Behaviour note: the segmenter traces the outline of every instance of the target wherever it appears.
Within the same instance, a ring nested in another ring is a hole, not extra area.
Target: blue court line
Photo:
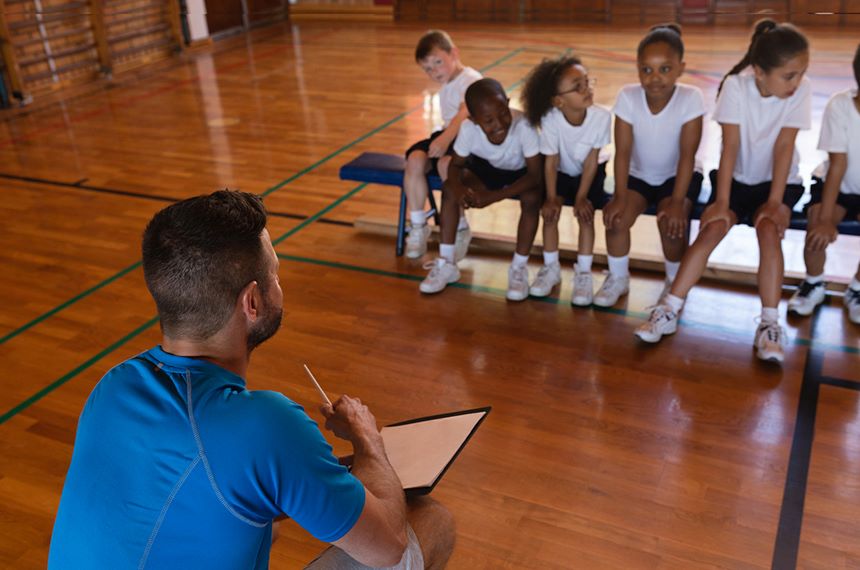
[[[105,280],[82,292],[41,315],[8,333],[0,338],[0,345],[6,342],[91,294],[106,286],[140,266],[142,262],[138,261]],[[349,149],[405,117],[409,114],[423,107],[421,104],[395,117],[340,148],[288,178],[264,191],[260,196],[265,197],[282,188],[288,184],[310,172]],[[484,72],[499,65],[521,53],[525,49],[521,47],[509,52],[504,56],[480,69]]]
[[[323,260],[301,256],[277,253],[278,257],[283,260],[310,264],[380,276],[415,282],[423,281],[423,277],[416,275],[394,271],[378,269],[332,261]],[[753,337],[749,331],[701,322],[682,318],[679,322],[680,326],[712,332],[720,332],[732,336],[745,339]],[[860,348],[823,342],[797,337],[792,340],[792,344],[796,346],[808,347],[813,346],[819,349],[852,354],[860,354]],[[448,285],[449,288],[466,290],[472,292],[484,293],[504,298],[507,290],[494,287],[468,283],[456,282]],[[612,314],[643,321],[648,318],[648,313],[639,311],[615,308],[604,308],[594,306],[590,308],[596,312]],[[553,297],[547,297],[541,298],[529,297],[528,302],[539,302],[560,305],[569,305],[568,301]],[[584,310],[578,307],[570,309],[575,312]],[[631,342],[635,342],[631,337]]]

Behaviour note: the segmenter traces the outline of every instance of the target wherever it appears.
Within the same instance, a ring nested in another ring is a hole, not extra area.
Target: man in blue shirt
[[[358,400],[347,396],[321,408],[328,430],[354,444],[353,472],[339,464],[315,422],[296,404],[278,392],[246,390],[245,381],[251,350],[276,333],[281,323],[283,297],[278,278],[279,263],[266,228],[266,212],[259,197],[239,192],[222,191],[179,202],[154,215],[142,238],[144,278],[158,308],[163,336],[162,344],[111,369],[93,390],[81,415],[73,455],[57,515],[49,556],[49,568],[183,568],[267,568],[274,520],[287,515],[320,540],[334,544],[308,567],[316,569],[391,566],[400,569],[443,568],[453,547],[453,525],[449,512],[430,499],[407,504],[399,480],[389,463],[372,413]]]

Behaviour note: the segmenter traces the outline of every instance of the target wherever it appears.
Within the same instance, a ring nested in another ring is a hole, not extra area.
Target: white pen
[[[306,372],[321,396],[328,405],[333,406],[330,400],[317,381],[313,374],[310,370],[306,364],[303,364],[304,368]]]

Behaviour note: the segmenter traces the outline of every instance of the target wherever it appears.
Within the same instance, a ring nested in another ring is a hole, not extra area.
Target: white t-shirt
[[[538,155],[540,151],[539,137],[537,132],[528,122],[520,110],[511,109],[512,117],[511,126],[505,139],[501,144],[497,145],[490,142],[480,127],[469,119],[463,122],[453,147],[456,154],[462,157],[474,155],[484,159],[496,168],[504,170],[518,170],[526,166],[525,159]]]
[[[823,115],[818,149],[828,152],[847,153],[847,168],[840,187],[840,192],[847,194],[860,194],[860,113],[853,100],[858,94],[857,89],[850,89],[833,95],[828,102]]]
[[[457,114],[464,101],[464,96],[467,89],[474,82],[482,78],[481,73],[470,67],[465,67],[458,75],[448,82],[443,85],[439,92],[440,110],[443,121],[443,129],[447,127]]]
[[[540,152],[545,155],[559,155],[559,170],[571,177],[579,176],[583,169],[583,163],[593,149],[600,149],[610,143],[611,112],[603,106],[593,105],[587,109],[585,118],[581,126],[575,126],[568,122],[563,113],[558,108],[552,108],[543,118],[541,122],[540,143]]]
[[[719,123],[740,125],[740,146],[733,174],[734,179],[744,184],[753,185],[771,181],[773,176],[773,151],[776,140],[782,128],[810,129],[811,125],[811,84],[805,76],[795,93],[789,98],[781,99],[774,96],[762,97],[755,84],[755,76],[749,73],[726,77],[713,114],[713,119]],[[802,181],[798,173],[799,153],[795,147],[787,183],[798,184]]]
[[[648,107],[645,91],[640,84],[626,85],[619,91],[613,111],[617,117],[633,126],[633,143],[630,162],[630,175],[641,179],[653,186],[658,186],[676,175],[680,156],[680,136],[683,125],[692,120],[705,114],[705,106],[703,94],[699,88],[677,82],[673,95],[665,107],[658,114],[653,114]]]

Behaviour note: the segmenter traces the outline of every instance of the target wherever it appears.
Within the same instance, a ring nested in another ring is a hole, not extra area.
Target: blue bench
[[[402,156],[382,153],[365,152],[341,167],[339,174],[341,179],[353,181],[395,186],[401,188],[400,206],[397,230],[396,253],[398,257],[403,253],[406,231],[406,196],[403,190],[403,183],[406,161]],[[428,176],[428,185],[431,190],[428,196],[431,208],[431,214],[438,226],[438,210],[432,190],[441,190],[443,181],[436,175]],[[843,221],[837,228],[840,234],[860,236],[860,221]],[[789,228],[806,231],[807,221],[803,212],[793,212]],[[706,204],[697,203],[691,211],[691,219],[699,219]],[[656,212],[652,208],[645,212],[652,215]]]

